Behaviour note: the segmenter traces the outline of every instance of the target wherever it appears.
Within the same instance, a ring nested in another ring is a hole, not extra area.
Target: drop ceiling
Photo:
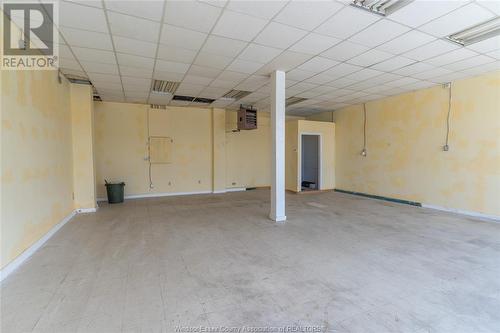
[[[89,78],[103,101],[181,105],[194,105],[186,101],[172,100],[172,94],[155,94],[150,92],[153,80],[181,82],[175,94],[216,100],[210,106],[235,108],[241,103],[252,104],[259,110],[269,110],[269,74],[276,69],[287,71],[286,96],[306,99],[288,107],[286,113],[300,115],[331,110],[500,69],[500,36],[463,47],[446,40],[446,36],[500,15],[500,1],[430,1],[416,0],[385,17],[350,6],[348,1],[168,1],[60,1],[60,70],[68,76]],[[240,100],[236,101],[221,97],[232,89],[252,92]]]

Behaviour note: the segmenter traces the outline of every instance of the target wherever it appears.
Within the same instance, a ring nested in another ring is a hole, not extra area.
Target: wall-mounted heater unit
[[[246,130],[257,129],[257,110],[253,109],[253,107],[246,107],[240,104],[240,108],[238,112],[238,130]]]

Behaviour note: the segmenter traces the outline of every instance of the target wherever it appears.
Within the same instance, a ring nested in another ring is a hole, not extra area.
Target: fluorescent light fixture
[[[352,0],[351,6],[366,10],[381,16],[387,16],[414,1],[415,0]]]
[[[463,30],[446,37],[449,40],[463,46],[467,46],[480,41],[496,36],[500,34],[500,16],[492,19]]]

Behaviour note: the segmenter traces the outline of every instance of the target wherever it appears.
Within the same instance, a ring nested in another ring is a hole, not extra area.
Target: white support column
[[[277,222],[283,222],[286,220],[285,209],[285,72],[277,70],[273,72],[271,76],[271,120],[272,142],[272,152],[271,161],[272,165],[271,180],[271,207],[270,218]]]

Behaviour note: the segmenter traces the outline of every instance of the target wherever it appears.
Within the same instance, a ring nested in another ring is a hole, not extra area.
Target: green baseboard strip
[[[370,198],[375,199],[404,204],[415,206],[422,207],[422,204],[418,202],[411,201],[400,199],[386,197],[382,196],[374,195],[358,192],[350,191],[339,189],[335,189],[336,192],[339,192],[354,195]]]

